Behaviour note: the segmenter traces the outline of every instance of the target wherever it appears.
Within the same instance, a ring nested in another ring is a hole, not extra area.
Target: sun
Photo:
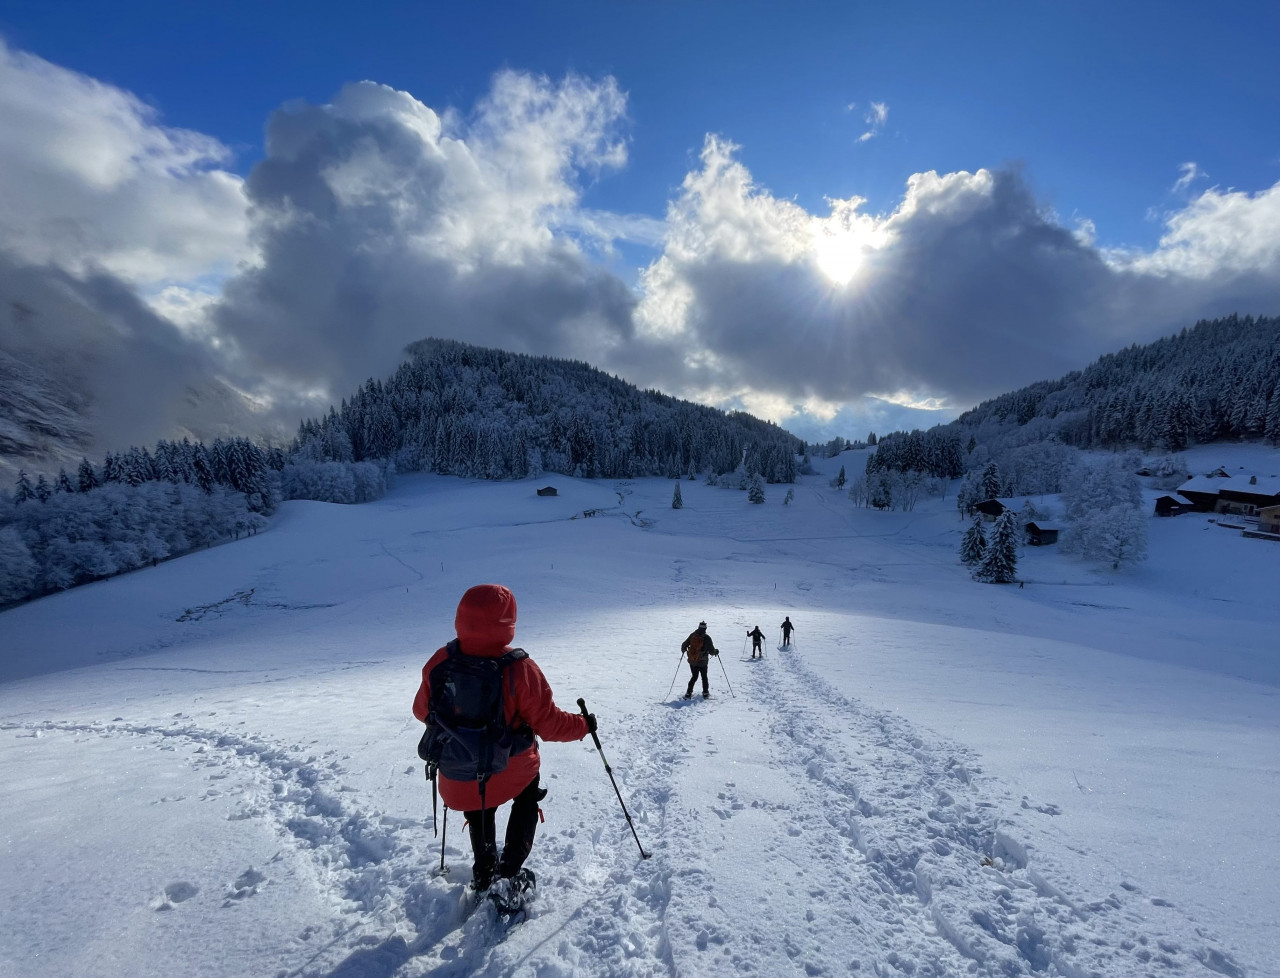
[[[862,235],[846,231],[831,232],[824,229],[815,236],[814,254],[817,266],[824,276],[837,286],[846,286],[854,277],[865,261],[868,244]]]

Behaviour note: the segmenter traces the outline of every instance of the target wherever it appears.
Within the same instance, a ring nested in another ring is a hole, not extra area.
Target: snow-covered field
[[[0,819],[5,871],[0,881],[0,976],[292,976],[967,975],[1280,975],[1280,544],[1243,538],[1195,516],[1150,521],[1150,561],[1134,570],[1101,572],[1048,548],[1022,552],[1023,587],[973,584],[955,557],[963,525],[949,497],[901,514],[856,509],[827,482],[839,464],[861,472],[862,454],[848,453],[801,482],[789,507],[779,486],[757,507],[743,493],[683,482],[684,509],[670,509],[672,482],[597,483],[554,477],[504,485],[408,476],[382,502],[356,507],[291,502],[260,536],[0,613]],[[541,886],[531,917],[502,940],[487,915],[461,913],[471,855],[457,814],[449,820],[443,877],[410,707],[423,660],[450,637],[454,606],[469,584],[505,582],[521,603],[517,641],[539,661],[565,709],[585,696],[643,843],[655,856],[643,862],[591,742],[543,747],[546,820],[530,861]],[[712,669],[713,699],[680,700],[679,643],[701,618],[725,654]],[[1280,471],[1274,450],[1214,447],[1191,454],[1193,471],[1210,463]],[[758,623],[771,637],[764,661],[742,661],[746,630]],[[794,649],[775,648],[783,615],[797,624]],[[533,495],[545,483],[560,487],[557,499]]]

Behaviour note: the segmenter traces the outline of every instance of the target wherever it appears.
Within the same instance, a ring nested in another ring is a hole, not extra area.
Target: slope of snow
[[[291,502],[265,534],[0,614],[0,766],[7,873],[0,885],[0,976],[487,975],[1280,975],[1280,681],[1275,593],[1280,545],[1242,538],[1195,515],[1150,522],[1150,562],[1132,571],[1103,572],[1045,547],[1022,553],[1023,588],[973,584],[955,557],[962,528],[951,499],[927,501],[910,514],[857,510],[820,475],[802,481],[789,507],[779,486],[757,507],[743,493],[682,482],[685,509],[670,510],[672,482],[596,483],[551,476],[507,485],[411,476],[380,502],[357,507]],[[599,718],[605,751],[651,860],[642,860],[591,742],[543,747],[544,823],[530,861],[541,886],[531,917],[505,936],[485,913],[463,913],[470,856],[458,814],[449,817],[443,876],[409,708],[423,660],[450,636],[454,606],[466,586],[491,579],[510,585],[521,606],[517,641],[539,661],[566,709],[581,695]],[[704,617],[724,654],[712,668],[713,699],[683,701],[679,641]],[[757,623],[771,636],[764,661],[744,660],[745,632]],[[793,648],[777,649],[777,625],[788,614],[797,627]],[[860,471],[860,452],[817,465]],[[1252,468],[1274,467],[1276,453],[1253,449]],[[560,487],[556,499],[533,495],[547,481]]]

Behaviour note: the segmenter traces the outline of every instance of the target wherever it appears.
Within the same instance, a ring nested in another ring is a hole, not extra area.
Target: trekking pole
[[[680,666],[684,659],[685,655],[683,649],[677,664],[677,668],[675,673],[669,690],[668,697],[669,698],[674,688],[675,681],[678,678]]]
[[[627,821],[639,848],[642,859],[649,859],[652,854],[645,851],[639,839],[630,815],[613,776],[611,768],[603,752],[600,740],[596,731],[591,729],[590,734],[600,755],[607,774],[613,786]],[[579,698],[577,702],[584,718],[590,717],[583,697]]]
[[[727,671],[724,666],[720,656],[716,655],[717,660],[721,661],[722,671],[724,674],[726,680],[726,684],[729,689],[732,698],[736,698],[736,694],[734,694],[727,675]]]
[[[445,856],[445,848],[447,836],[447,819],[448,809],[446,806],[445,810],[443,824],[443,830],[441,838],[441,853],[440,874],[446,873]]]

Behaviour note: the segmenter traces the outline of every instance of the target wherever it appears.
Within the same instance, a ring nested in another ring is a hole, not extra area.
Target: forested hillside
[[[1113,448],[1127,446],[1178,451],[1192,443],[1234,438],[1262,438],[1280,444],[1280,317],[1236,316],[1201,322],[1179,334],[1103,356],[1090,366],[1053,381],[1043,381],[987,401],[961,415],[953,425],[988,443],[998,438],[1003,428],[1027,427],[1022,442],[1040,441],[1052,435],[1062,442],[1084,448]]]
[[[723,474],[743,465],[748,475],[761,474],[768,482],[794,482],[796,458],[804,443],[780,428],[746,414],[725,412],[638,388],[580,362],[479,348],[455,341],[429,339],[410,346],[411,356],[388,381],[368,380],[355,395],[324,417],[302,423],[294,449],[296,456],[322,461],[393,460],[399,470],[419,470],[481,478],[517,478],[546,471],[592,478],[627,478],[651,475],[678,476],[704,472]]]
[[[739,472],[774,482],[793,482],[802,442],[776,426],[741,413],[727,413],[637,388],[582,363],[507,353],[450,341],[427,340],[414,345],[408,361],[387,381],[372,380],[322,419],[304,421],[290,451],[260,447],[243,438],[217,439],[210,447],[187,439],[106,455],[100,465],[83,458],[74,475],[62,470],[53,480],[20,472],[13,493],[0,493],[0,605],[106,577],[262,528],[281,498],[356,503],[380,497],[394,471],[424,471],[486,479],[520,478],[546,471],[599,479]]]

